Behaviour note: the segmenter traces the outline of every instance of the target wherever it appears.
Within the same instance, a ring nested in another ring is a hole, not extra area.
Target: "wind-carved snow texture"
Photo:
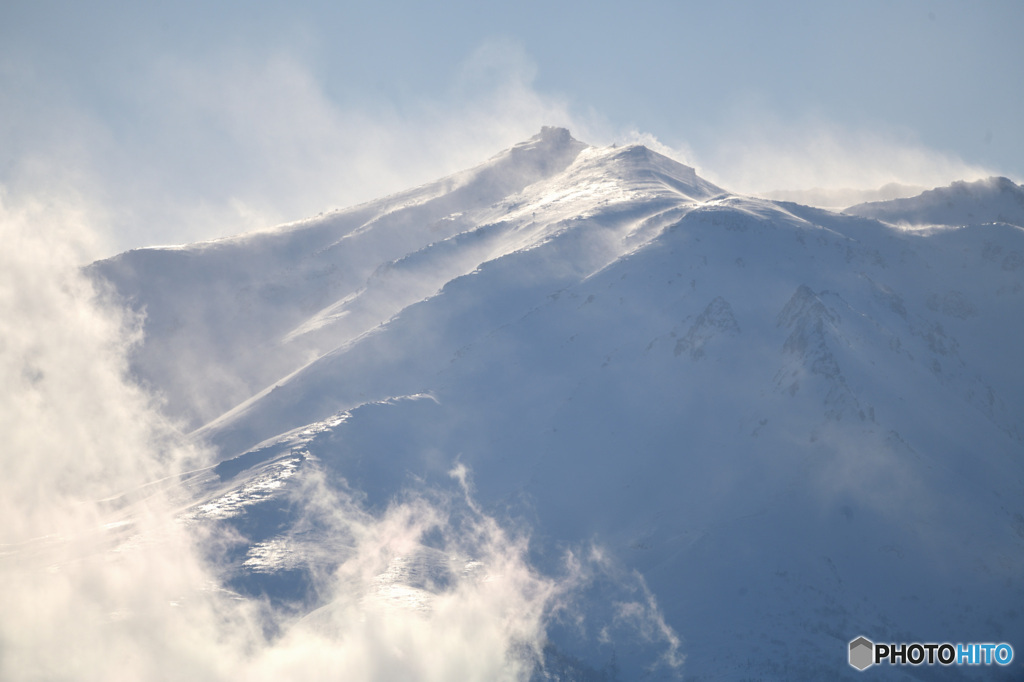
[[[236,537],[217,550],[225,584],[246,600],[264,596],[330,631],[339,615],[402,608],[436,617],[449,599],[491,586],[504,555],[460,538],[459,532],[529,528],[529,551],[513,542],[520,588],[552,596],[522,601],[531,616],[517,632],[537,634],[514,679],[659,679],[856,679],[845,645],[860,634],[876,641],[1008,641],[1024,650],[1024,540],[1024,229],[1015,208],[1020,188],[1002,180],[944,188],[910,199],[834,212],[731,194],[703,180],[691,169],[641,146],[595,148],[576,141],[565,130],[549,129],[470,171],[375,202],[263,233],[181,248],[138,250],[91,267],[146,317],[146,339],[133,359],[135,372],[220,455],[217,467],[189,479],[181,522]],[[373,533],[403,526],[387,514],[412,494],[445,502],[403,510],[458,509],[465,522],[431,524],[352,583],[353,612],[331,606],[326,577],[353,570]],[[947,670],[953,678],[1019,677],[1016,668]],[[895,680],[924,673],[917,669],[874,671]]]

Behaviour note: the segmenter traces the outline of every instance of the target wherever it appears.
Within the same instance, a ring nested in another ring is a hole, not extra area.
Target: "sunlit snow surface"
[[[273,231],[187,247],[130,252],[93,266],[133,308],[146,311],[146,340],[134,357],[135,374],[165,394],[170,409],[219,451],[220,464],[183,481],[178,522],[223,539],[208,549],[227,586],[241,597],[296,610],[316,632],[334,632],[341,614],[407,613],[442,619],[452,604],[486,604],[492,618],[513,618],[509,638],[544,650],[516,660],[516,675],[553,679],[856,679],[865,673],[892,679],[1019,677],[1022,669],[878,669],[858,674],[845,661],[848,641],[1008,641],[1024,654],[1024,316],[1024,239],[1017,186],[998,180],[839,213],[733,195],[646,147],[589,148],[555,128],[472,170],[393,197]]]

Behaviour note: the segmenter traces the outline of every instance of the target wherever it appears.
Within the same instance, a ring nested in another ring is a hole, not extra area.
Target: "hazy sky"
[[[31,205],[56,220],[70,215],[97,231],[96,256],[141,245],[209,238],[296,219],[405,188],[480,161],[549,124],[569,126],[577,138],[600,144],[641,140],[671,153],[710,179],[738,192],[825,187],[876,187],[892,180],[932,186],[963,178],[997,173],[1024,181],[1024,2],[594,2],[350,2],[90,3],[7,0],[0,7],[0,195],[10,209]]]

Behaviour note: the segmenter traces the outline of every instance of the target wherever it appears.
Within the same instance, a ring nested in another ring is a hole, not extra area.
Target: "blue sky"
[[[214,237],[292,220],[418,184],[480,161],[549,124],[569,126],[577,138],[599,144],[640,140],[675,156],[718,184],[740,191],[826,187],[876,187],[892,181],[929,186],[995,173],[1024,181],[1024,2],[559,2],[448,2],[441,7],[409,2],[345,3],[330,2],[246,3],[8,2],[0,4],[0,181],[7,210],[40,205],[48,216],[74,216],[94,229],[100,255],[130,247]]]

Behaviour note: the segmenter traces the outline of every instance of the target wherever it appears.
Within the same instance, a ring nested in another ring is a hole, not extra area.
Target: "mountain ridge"
[[[170,272],[95,267],[129,298],[138,279],[157,287],[196,272],[195,285],[135,299],[153,314],[136,368],[159,388],[196,353],[227,378],[180,387],[213,391],[242,375],[245,383],[193,435],[217,450],[221,462],[198,487],[190,518],[247,531],[228,569],[231,588],[245,596],[308,597],[301,576],[340,569],[345,559],[316,549],[332,543],[328,511],[307,508],[288,492],[321,475],[357,492],[369,513],[383,513],[405,490],[447,489],[456,470],[481,507],[514,527],[531,527],[530,560],[545,575],[557,575],[566,552],[592,541],[607,560],[597,591],[573,602],[579,628],[550,619],[548,662],[577,660],[576,677],[595,679],[610,654],[625,676],[853,679],[845,644],[861,634],[877,641],[1022,641],[1024,617],[1010,606],[1024,600],[1024,406],[1024,229],[1008,224],[969,224],[958,229],[908,230],[868,217],[731,194],[699,178],[693,170],[644,148],[583,148],[563,129],[549,129],[518,148],[521,156],[555,144],[558,163],[529,165],[545,176],[493,200],[494,181],[460,207],[439,196],[371,217],[366,207],[339,228],[344,234],[275,253],[287,240],[279,236],[241,240],[227,259],[213,246],[179,252]],[[421,575],[440,570],[435,546],[422,544],[374,580],[422,599],[445,591]],[[630,634],[614,605],[636,602],[643,594],[658,628]],[[951,677],[1016,676],[1013,669],[949,670]],[[198,305],[204,312],[182,320],[168,342],[167,321]],[[249,326],[221,322],[247,301]],[[222,358],[248,349],[259,370]],[[878,669],[888,679],[912,679],[920,670]],[[520,186],[526,176],[515,173],[504,188]]]
[[[134,250],[92,265],[89,270],[131,294],[125,302],[136,311],[146,310],[147,325],[162,346],[151,352],[144,346],[134,369],[143,381],[166,392],[170,411],[197,427],[269,385],[274,379],[303,365],[312,354],[323,353],[382,322],[359,299],[409,265],[416,253],[442,252],[453,240],[478,243],[474,248],[448,248],[447,266],[430,265],[442,275],[431,276],[434,285],[400,294],[411,304],[452,278],[509,249],[522,248],[565,226],[559,219],[531,225],[525,213],[542,207],[552,215],[558,205],[565,206],[562,219],[576,219],[599,208],[598,202],[621,203],[629,198],[615,188],[617,182],[627,182],[644,201],[653,193],[692,200],[684,191],[701,196],[722,191],[697,177],[693,170],[638,146],[597,151],[573,139],[566,129],[544,128],[540,134],[501,153],[477,167],[384,199],[283,227],[185,247]],[[161,367],[159,357],[190,355],[201,368],[197,376],[222,378],[217,384],[194,387],[172,367]],[[517,195],[541,179],[557,177],[568,170],[567,184],[545,196]],[[187,404],[192,398],[224,393],[225,399],[214,402]],[[338,335],[324,329],[347,315],[348,319]],[[482,213],[470,221],[459,208]],[[585,148],[595,157],[576,163]],[[255,341],[261,351],[251,355],[246,347]],[[572,194],[572,186],[587,186],[587,192]],[[195,288],[185,297],[177,293],[183,288]],[[193,300],[207,309],[198,315]],[[233,376],[224,376],[223,368],[232,368]],[[203,362],[208,352],[216,362]],[[203,353],[191,352],[197,344]]]
[[[876,218],[889,223],[899,223],[911,225],[940,225],[955,226],[1002,222],[1024,228],[1024,188],[1005,177],[994,176],[972,182],[958,181],[947,186],[928,190],[913,197],[860,204],[843,209],[845,213]]]

